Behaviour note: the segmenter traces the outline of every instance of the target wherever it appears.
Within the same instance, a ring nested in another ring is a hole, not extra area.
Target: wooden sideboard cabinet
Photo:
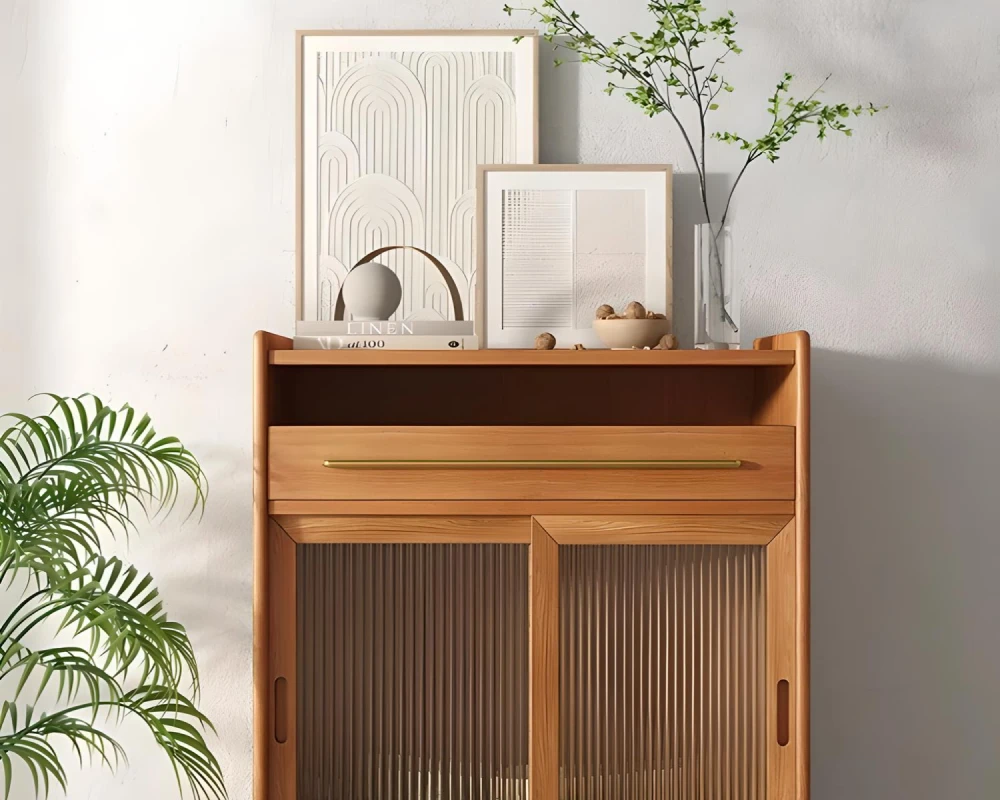
[[[258,800],[649,800],[806,800],[809,788],[809,511],[809,346],[807,334],[799,332],[758,339],[752,351],[492,351],[450,352],[292,351],[290,339],[260,332],[254,341],[254,797]]]

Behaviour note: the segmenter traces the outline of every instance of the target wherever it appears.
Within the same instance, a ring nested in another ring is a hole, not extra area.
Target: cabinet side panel
[[[753,422],[757,425],[795,425],[795,581],[796,611],[795,633],[796,645],[796,682],[794,686],[797,728],[799,732],[796,769],[796,800],[808,800],[810,791],[810,533],[811,346],[809,334],[802,330],[756,340],[753,348],[757,350],[794,350],[796,363],[790,368],[769,367],[758,370],[755,390]]]
[[[268,800],[268,742],[267,723],[270,698],[269,651],[269,573],[268,460],[269,392],[268,388],[269,352],[273,349],[292,349],[292,340],[258,330],[254,337],[253,348],[253,407],[252,411],[253,437],[253,531],[253,693],[253,797],[257,800]]]

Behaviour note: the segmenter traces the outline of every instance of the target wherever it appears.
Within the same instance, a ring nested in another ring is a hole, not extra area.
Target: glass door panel
[[[766,547],[759,545],[571,545],[559,546],[559,703],[560,796],[566,800],[712,799],[765,800],[767,774],[766,723]]]
[[[306,544],[298,547],[298,718],[297,790],[299,800],[486,798],[493,800],[526,800],[528,772],[528,544],[336,544]]]

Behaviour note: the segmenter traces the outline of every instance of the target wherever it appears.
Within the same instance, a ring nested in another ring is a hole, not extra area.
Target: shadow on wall
[[[30,46],[37,32],[30,4],[11,4],[0,27],[0,96],[3,100],[6,121],[0,130],[0,272],[0,362],[3,368],[3,378],[0,382],[0,413],[20,407],[27,395],[40,390],[38,375],[44,372],[32,344],[45,338],[44,310],[51,307],[51,298],[42,288],[42,254],[51,243],[46,233],[47,216],[44,212],[46,181],[39,177],[51,174],[45,136],[51,93],[45,78],[50,77],[51,63],[38,57]]]
[[[1000,453],[1000,375],[969,375],[929,362],[894,362],[820,350],[813,354],[812,692],[813,796],[816,800],[918,800],[995,797],[1000,783],[1000,622],[1000,485],[996,461]]]
[[[553,44],[539,38],[538,102],[539,106],[538,124],[539,136],[539,164],[570,164],[579,162],[579,104],[581,64],[570,62],[554,69],[552,65],[557,53]]]

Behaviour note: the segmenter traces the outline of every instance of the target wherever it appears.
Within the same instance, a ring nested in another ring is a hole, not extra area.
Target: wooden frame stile
[[[559,796],[559,641],[559,579],[558,544],[537,520],[532,520],[529,565],[529,762],[530,792],[533,800],[556,800]]]
[[[790,742],[784,751],[774,754],[781,766],[781,786],[784,793],[774,792],[769,796],[780,799],[808,800],[810,793],[809,663],[810,657],[809,609],[810,605],[810,520],[809,497],[810,463],[810,341],[808,332],[798,331],[754,340],[754,349],[758,351],[795,351],[795,364],[786,368],[769,368],[757,372],[753,423],[763,425],[794,425],[795,432],[795,519],[771,545],[768,553],[770,582],[775,574],[771,547],[793,577],[794,584],[785,586],[784,593],[792,593],[790,599],[783,594],[774,600],[790,604],[794,612],[790,617],[772,619],[775,625],[793,626],[787,632],[794,645],[794,653],[781,656],[790,658],[789,728]],[[768,615],[772,614],[769,597]],[[779,614],[780,605],[773,613]]]
[[[270,528],[267,478],[269,407],[269,383],[268,376],[270,351],[291,349],[293,340],[258,330],[254,338],[253,369],[254,393],[253,418],[253,700],[255,720],[272,720],[273,695],[271,674],[271,589],[272,585],[270,540],[272,535]],[[273,725],[258,724],[254,726],[253,749],[253,775],[254,797],[263,800],[271,798],[269,777],[270,753]]]
[[[798,686],[795,658],[797,647],[795,636],[796,617],[795,586],[796,525],[794,519],[767,545],[766,636],[766,695],[767,720],[766,727],[767,783],[769,800],[797,800],[796,785],[796,757],[798,746],[797,694],[791,689]]]
[[[269,579],[269,696],[267,724],[269,757],[271,768],[268,780],[268,800],[297,800],[297,638],[297,545],[273,519],[269,524],[268,563]]]

